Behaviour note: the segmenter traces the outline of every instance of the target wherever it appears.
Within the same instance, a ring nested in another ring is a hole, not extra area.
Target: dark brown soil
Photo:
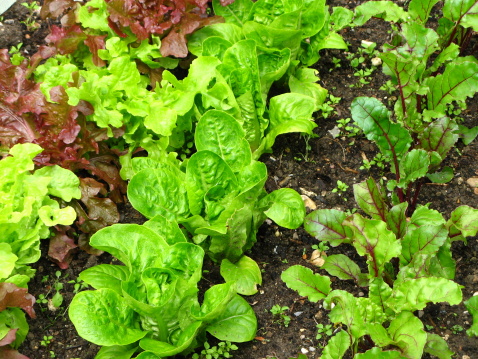
[[[362,156],[372,160],[376,153],[376,147],[362,136],[334,138],[330,133],[339,119],[350,117],[350,103],[356,96],[373,96],[386,103],[390,95],[378,88],[388,79],[377,69],[371,83],[363,87],[348,87],[357,81],[343,51],[322,51],[322,57],[316,67],[319,72],[322,85],[342,100],[336,107],[336,114],[327,119],[317,117],[317,137],[308,140],[298,135],[284,135],[279,138],[271,154],[262,157],[269,170],[268,191],[286,187],[313,192],[310,196],[318,208],[334,208],[351,211],[356,205],[352,193],[352,185],[372,176],[377,179],[388,174],[387,170],[361,170]],[[254,308],[258,319],[257,339],[249,343],[239,344],[239,351],[233,352],[236,359],[269,358],[287,359],[304,351],[309,359],[320,357],[321,350],[328,338],[316,339],[316,324],[329,324],[327,313],[320,304],[311,303],[286,287],[280,278],[282,271],[295,264],[307,266],[319,273],[326,273],[306,262],[316,241],[302,229],[294,231],[282,229],[272,223],[265,223],[260,229],[258,242],[249,254],[263,268],[263,283],[258,294],[246,298]],[[38,299],[42,294],[48,299],[55,292],[52,288],[57,280],[65,286],[61,291],[65,304],[56,312],[49,310],[47,304],[36,304],[37,320],[30,320],[30,333],[19,351],[31,358],[92,359],[99,348],[79,337],[68,318],[67,309],[74,294],[74,281],[81,271],[98,263],[110,263],[112,258],[104,255],[97,257],[79,251],[68,269],[61,272],[60,278],[56,279],[57,267],[46,259],[47,247],[44,243],[44,256],[34,267],[39,271],[29,285],[29,291]],[[454,168],[456,177],[447,185],[425,185],[419,199],[422,204],[431,202],[431,206],[447,216],[461,203],[478,208],[478,195],[465,183],[468,178],[478,175],[478,140],[465,148],[460,147],[450,153],[446,164]],[[439,304],[427,306],[421,317],[428,330],[445,338],[458,358],[478,358],[478,339],[468,337],[464,331],[470,327],[471,317],[463,305],[453,306]],[[42,22],[39,30],[29,33],[21,22],[26,16],[25,8],[17,4],[4,15],[4,25],[0,27],[0,47],[9,47],[23,41],[29,54],[40,44],[48,29],[48,23]],[[457,262],[456,281],[464,286],[463,293],[465,301],[478,291],[478,238],[471,238],[466,245],[459,242],[453,243],[453,255]],[[341,34],[351,45],[350,52],[354,52],[362,40],[374,41],[380,45],[389,40],[385,21],[373,20],[361,28],[345,31]],[[468,127],[477,126],[478,100],[477,96],[469,102],[469,108],[462,114]],[[287,328],[271,315],[270,310],[276,304],[291,308],[287,313],[292,319]],[[344,289],[358,296],[365,294],[367,289],[356,286],[353,282],[332,280],[333,289]],[[127,204],[122,209],[122,223],[142,223],[145,219]],[[208,263],[206,268],[210,271],[203,287],[220,280],[218,267]],[[342,253],[353,256],[354,251],[344,245],[329,250],[329,254]],[[353,7],[362,2],[337,0],[329,1],[330,5]],[[339,180],[351,187],[341,195],[332,192]],[[341,59],[341,67],[331,71],[334,57]],[[44,336],[53,336],[49,345],[41,345]]]

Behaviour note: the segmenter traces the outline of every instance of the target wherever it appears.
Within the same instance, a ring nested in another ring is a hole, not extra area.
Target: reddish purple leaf
[[[0,347],[8,345],[15,341],[16,337],[16,333],[18,329],[19,328],[14,328],[16,329],[10,329],[8,333],[7,333],[5,337],[0,339]]]
[[[18,287],[12,283],[0,283],[0,312],[4,310],[8,307],[18,307],[24,310],[32,318],[36,318],[35,312],[33,306],[36,300],[31,294],[27,293],[27,289]]]
[[[16,350],[13,349],[9,347],[1,347],[0,345],[0,358],[5,359],[29,359],[28,357],[21,354]]]
[[[73,242],[75,241],[63,232],[57,232],[54,236],[50,238],[49,248],[48,255],[61,269],[67,269],[71,260],[71,256],[73,252],[78,246]]]

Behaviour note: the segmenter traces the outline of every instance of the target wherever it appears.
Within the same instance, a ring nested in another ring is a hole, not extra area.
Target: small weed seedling
[[[23,43],[20,43],[15,46],[13,46],[11,47],[9,52],[11,56],[11,58],[10,60],[13,65],[17,66],[21,64],[25,58],[21,55],[20,50],[23,45]]]
[[[316,327],[317,328],[317,332],[316,339],[319,340],[325,337],[330,337],[333,333],[333,328],[331,324],[323,325],[325,324],[317,324]]]
[[[339,193],[339,194],[344,192],[350,187],[347,184],[339,180],[337,182],[337,187],[332,190],[333,193]]]
[[[212,348],[208,342],[204,342],[204,348],[200,354],[194,353],[191,359],[214,359],[231,358],[234,356],[230,352],[238,349],[238,347],[227,340],[226,342],[219,342],[217,346],[212,346]]]
[[[353,137],[357,136],[360,132],[361,131],[359,127],[358,127],[352,123],[350,118],[344,118],[346,119],[341,119],[337,120],[337,127],[341,130],[340,135],[342,136],[349,137]]]
[[[43,340],[40,341],[40,345],[45,347],[49,345],[50,345],[51,341],[53,340],[53,336],[45,336],[47,335],[43,336]]]
[[[318,107],[318,110],[323,118],[327,118],[332,115],[336,114],[335,107],[340,101],[342,97],[336,97],[331,94],[328,95],[328,100]]]
[[[388,158],[381,153],[378,153],[373,159],[369,161],[368,159],[364,158],[363,161],[363,165],[359,167],[361,170],[368,169],[372,168],[370,167],[375,166],[383,170],[385,167],[385,165],[388,160]]]
[[[289,310],[289,307],[285,306],[281,306],[277,304],[270,309],[270,311],[274,317],[279,318],[276,322],[277,323],[281,324],[281,323],[286,327],[288,327],[291,320],[290,316],[286,315],[285,312]]]
[[[319,250],[321,252],[325,252],[331,248],[324,242],[321,242],[317,245],[315,244],[310,247],[315,250]]]
[[[340,65],[341,60],[338,58],[333,57],[332,59],[333,67],[329,69],[329,72],[333,72],[332,71],[341,67],[341,63]]]
[[[26,25],[28,31],[32,31],[36,30],[39,26],[39,25],[35,20],[36,12],[40,9],[40,5],[35,1],[34,1],[30,3],[25,2],[21,4],[29,10],[29,14],[27,18],[23,21],[20,22],[24,24],[25,25]]]
[[[398,91],[397,90],[395,86],[392,82],[391,80],[387,80],[380,88],[380,90],[386,91],[390,95],[396,91]]]

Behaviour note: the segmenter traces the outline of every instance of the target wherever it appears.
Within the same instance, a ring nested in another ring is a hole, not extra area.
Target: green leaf
[[[256,333],[257,327],[257,320],[253,310],[247,302],[247,301],[238,295],[235,295],[226,308],[223,314],[218,317],[206,327],[206,331],[215,337],[222,341],[243,342],[249,341],[253,339]]]
[[[265,136],[262,140],[260,148],[254,152],[254,158],[258,158],[262,153],[270,151],[278,135],[286,133],[297,132],[312,134],[312,130],[317,126],[312,120],[312,114],[317,110],[315,98],[297,93],[286,93],[273,97],[270,101],[269,111],[270,123]]]
[[[450,218],[446,224],[449,231],[450,238],[455,241],[460,240],[466,241],[466,237],[475,236],[478,232],[478,210],[468,206],[460,206],[453,211]]]
[[[137,350],[138,348],[137,344],[130,344],[132,345],[121,346],[117,345],[113,346],[106,346],[102,347],[96,355],[94,359],[108,359],[112,358],[119,359],[130,359]]]
[[[464,27],[472,27],[474,31],[478,31],[478,17],[477,13],[478,9],[478,5],[475,0],[447,0],[443,8],[443,16],[456,23],[456,25],[460,25]]]
[[[94,234],[90,240],[90,245],[95,248],[109,252],[117,258],[127,266],[131,274],[141,273],[145,269],[151,267],[157,267],[162,261],[163,254],[169,247],[164,239],[146,227],[135,224],[116,224],[104,228]]]
[[[303,223],[306,212],[304,203],[300,195],[296,191],[289,188],[281,188],[269,194],[261,200],[259,207],[269,207],[265,212],[266,215],[275,222],[282,227],[290,229],[296,229]]]
[[[386,107],[378,100],[374,98],[364,97],[358,97],[353,100],[351,107],[352,116],[355,122],[363,131],[368,139],[374,141],[378,146],[383,155],[392,158],[399,158],[405,153],[412,143],[412,139],[407,130],[400,125],[391,122],[389,118],[390,114]]]
[[[199,312],[192,311],[191,315],[197,320],[205,322],[211,322],[213,321],[226,310],[226,308],[231,300],[236,294],[235,285],[234,283],[225,283],[223,284],[215,285],[210,288],[205,292],[204,296],[204,300]]]
[[[105,264],[101,264],[87,269],[81,272],[79,276],[79,279],[96,289],[106,288],[110,289],[114,291],[121,296],[122,293],[121,286],[121,282],[128,280],[130,273],[126,266],[113,265]]]
[[[206,194],[211,188],[215,187],[224,191],[224,195],[237,192],[237,179],[229,166],[223,159],[213,152],[207,150],[203,150],[195,153],[189,160],[186,171],[186,186],[190,210],[192,214],[201,214],[205,207],[204,198]]]
[[[447,166],[445,166],[441,171],[427,174],[427,178],[429,179],[434,183],[447,183],[451,181],[454,177],[454,172],[452,168]]]
[[[423,323],[410,312],[404,311],[397,315],[395,319],[391,321],[390,325],[387,329],[394,341],[395,345],[399,347],[406,358],[414,359],[418,359],[422,358],[423,351],[427,338],[427,334],[423,329]]]
[[[299,265],[295,265],[287,269],[281,274],[281,278],[289,288],[297,291],[302,296],[307,296],[310,301],[315,302],[326,297],[331,290],[331,282],[329,277],[318,275],[320,274],[314,274],[311,269]]]
[[[470,336],[478,336],[478,296],[473,296],[464,303],[468,311],[469,311],[473,318],[473,323],[471,327],[467,330],[467,334]]]
[[[458,134],[459,132],[460,137],[465,145],[468,145],[477,137],[478,133],[478,126],[476,126],[472,128],[467,128],[466,126],[458,125],[459,129]]]
[[[236,284],[237,293],[244,295],[252,295],[257,293],[257,286],[262,284],[261,270],[256,262],[250,258],[244,255],[235,263],[233,263],[227,259],[223,259],[221,263],[220,270],[221,275],[226,282],[235,282]]]
[[[392,290],[389,285],[385,283],[385,281],[381,278],[375,278],[369,282],[369,297],[371,301],[379,307],[383,309],[383,310],[387,316],[392,316],[393,312],[388,308],[386,303],[392,294]]]
[[[419,134],[420,147],[428,151],[436,151],[444,160],[449,150],[453,148],[459,137],[457,133],[458,129],[457,123],[447,117],[443,117],[434,121],[428,126],[425,128],[423,132]]]
[[[358,284],[361,272],[359,266],[349,258],[341,253],[336,255],[331,255],[326,257],[324,263],[321,268],[326,270],[329,274],[337,277],[342,280],[347,280],[351,279],[356,281]]]
[[[40,169],[35,172],[34,177],[38,176],[47,177],[51,177],[51,180],[48,186],[48,190],[49,194],[60,198],[69,203],[73,198],[77,199],[81,199],[81,192],[79,186],[80,182],[77,176],[71,171],[55,165],[56,166],[46,166]]]
[[[393,289],[391,297],[387,300],[388,306],[397,313],[406,310],[410,312],[423,309],[429,302],[437,303],[442,302],[446,302],[452,305],[458,305],[462,300],[462,294],[460,285],[450,280],[444,278],[430,277],[426,278],[412,279],[404,281],[396,282]]]
[[[101,289],[96,291],[86,291],[78,293],[73,299],[69,308],[69,316],[80,336],[89,341],[98,345],[110,346],[115,345],[127,345],[136,342],[145,336],[148,332],[139,329],[137,324],[138,320],[137,314],[126,304],[125,300],[114,291],[109,289]]]
[[[406,213],[408,206],[408,202],[404,202],[399,204],[392,207],[389,212],[386,219],[388,228],[392,230],[395,234],[397,238],[402,238],[405,232],[407,225],[407,217]]]
[[[157,234],[161,236],[166,240],[169,245],[182,242],[187,242],[187,238],[181,230],[179,226],[176,221],[171,221],[160,215],[157,215],[148,221],[144,223],[144,226],[152,230]]]
[[[364,353],[360,353],[355,356],[354,359],[373,359],[377,358],[384,359],[406,359],[406,357],[403,357],[400,352],[393,350],[382,351],[382,349],[377,347],[373,347],[375,348],[369,350]]]
[[[219,0],[213,0],[213,4],[214,14],[224,17],[227,23],[232,23],[238,26],[242,27],[245,21],[249,20],[252,6],[253,2],[249,0],[237,0],[226,6],[222,6]]]
[[[333,7],[333,11],[329,20],[329,24],[331,25],[331,29],[335,31],[339,31],[346,27],[351,25],[354,14],[352,11],[344,7],[339,6],[337,7]]]
[[[408,13],[412,20],[417,22],[421,24],[426,24],[430,15],[430,13],[433,7],[439,0],[412,0],[409,4],[408,9]]]
[[[375,182],[372,178],[367,179],[367,180],[353,186],[354,190],[354,196],[356,201],[360,208],[374,219],[380,219],[384,221],[388,213],[388,204],[385,195],[381,189]]]
[[[248,142],[244,137],[244,132],[239,122],[233,117],[222,111],[214,110],[210,110],[202,116],[197,125],[195,135],[195,144],[198,151],[207,150],[213,152],[221,157],[229,166],[235,172],[239,172],[251,162],[251,153]]]
[[[436,334],[427,333],[427,341],[424,350],[424,352],[428,353],[440,359],[451,359],[455,353],[450,350],[447,343],[443,338]]]
[[[366,332],[366,326],[364,309],[361,302],[350,293],[340,290],[335,290],[330,292],[324,302],[324,308],[331,309],[329,316],[330,321],[334,323],[342,323],[347,325],[347,331],[354,339],[362,337]]]
[[[186,192],[181,179],[177,177],[175,173],[171,171],[154,169],[144,169],[133,176],[128,186],[127,192],[129,200],[134,208],[148,218],[152,218],[157,215],[161,215],[171,221],[179,221],[188,217],[189,211]]]
[[[387,21],[396,22],[407,19],[407,13],[399,6],[395,3],[391,1],[375,1],[371,2],[366,2],[360,5],[355,8],[354,23],[355,26],[361,26],[365,24],[370,18],[374,17],[381,18]]]
[[[367,256],[367,261],[369,269],[369,277],[379,277],[384,270],[385,264],[389,262],[392,258],[396,257],[400,254],[401,248],[401,244],[396,238],[394,233],[388,229],[385,222],[378,220],[370,220],[365,218],[358,214],[354,214],[353,216],[348,218],[345,222],[354,232],[352,243],[356,249],[358,254]]]
[[[175,344],[175,345],[149,338],[145,338],[141,339],[140,343],[140,347],[145,350],[156,354],[160,357],[166,357],[175,355],[180,353],[187,349],[193,342],[201,328],[202,322],[196,321],[191,324],[181,332]]]
[[[162,266],[174,272],[178,276],[187,281],[191,285],[196,285],[199,280],[201,279],[204,254],[204,250],[200,247],[192,243],[184,242],[179,242],[169,247],[169,249],[164,252],[163,256]]]
[[[335,247],[342,243],[349,243],[352,236],[352,233],[349,227],[342,225],[347,216],[344,212],[337,210],[327,209],[313,211],[305,217],[304,223],[304,227],[306,231],[320,241],[328,241],[330,245]]]
[[[405,154],[402,158],[399,164],[400,180],[397,187],[403,188],[407,188],[408,184],[415,181],[420,178],[424,177],[427,173],[430,162],[428,154],[425,150],[419,149],[414,149]]]
[[[2,260],[0,264],[0,280],[8,278],[14,269],[15,268],[15,264],[17,261],[18,257],[14,254],[12,252],[11,246],[7,243],[0,243],[0,257]]]
[[[342,330],[332,337],[330,339],[327,344],[322,353],[321,359],[341,359],[351,345],[350,338],[349,334],[345,331]]]
[[[447,65],[443,74],[440,74],[434,77],[429,77],[424,81],[424,85],[429,87],[429,93],[427,97],[427,103],[428,109],[440,114],[445,115],[446,105],[454,101],[463,101],[468,97],[472,97],[478,90],[478,63],[470,61],[466,61],[459,63],[452,63]]]
[[[444,225],[440,225],[432,222],[428,225],[424,225],[417,227],[409,226],[401,241],[402,247],[400,261],[401,265],[405,265],[411,261],[414,256],[419,254],[434,255],[445,242],[448,237],[448,232]]]

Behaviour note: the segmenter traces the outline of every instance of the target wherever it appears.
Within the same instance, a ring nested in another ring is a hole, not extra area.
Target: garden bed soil
[[[351,210],[356,207],[351,186],[371,176],[378,179],[390,173],[373,167],[370,171],[361,169],[363,158],[373,159],[377,152],[376,147],[362,136],[349,137],[343,136],[334,137],[329,131],[333,130],[339,119],[350,117],[350,103],[356,96],[374,96],[387,104],[390,97],[388,93],[379,89],[387,79],[378,68],[374,73],[371,83],[362,87],[349,87],[358,81],[342,50],[321,51],[321,59],[315,67],[319,73],[321,85],[341,100],[332,116],[326,119],[317,116],[317,137],[308,139],[296,134],[279,136],[272,154],[265,154],[261,159],[268,166],[269,176],[266,186],[267,192],[286,187],[308,195],[316,207]],[[235,359],[289,358],[305,352],[309,359],[320,357],[321,349],[327,342],[328,335],[316,340],[316,324],[329,324],[327,312],[320,303],[312,303],[286,287],[280,278],[282,271],[296,264],[308,266],[318,273],[325,274],[323,270],[310,264],[311,246],[318,242],[303,230],[285,230],[268,221],[260,229],[257,243],[248,254],[258,263],[263,271],[263,283],[258,293],[246,298],[255,310],[258,320],[257,338],[249,343],[238,344],[239,350],[232,352]],[[110,263],[115,260],[106,254],[98,257],[82,252],[76,253],[68,269],[62,271],[47,259],[47,242],[42,245],[42,259],[32,267],[37,268],[37,275],[29,284],[29,292],[39,299],[41,295],[51,298],[55,282],[63,283],[63,303],[59,310],[51,311],[46,303],[36,303],[37,319],[29,320],[30,331],[19,351],[32,359],[54,358],[69,359],[75,358],[92,359],[100,348],[80,338],[68,318],[67,310],[75,289],[74,282],[81,271],[99,263]],[[419,199],[420,204],[431,203],[431,207],[447,216],[459,205],[478,207],[478,194],[466,183],[467,179],[478,175],[478,140],[466,147],[460,146],[450,152],[445,164],[455,169],[455,178],[446,185],[425,184]],[[458,358],[478,358],[478,338],[468,338],[465,331],[471,324],[471,316],[463,305],[453,306],[437,304],[428,306],[419,315],[429,331],[445,338]],[[50,21],[39,21],[40,28],[31,32],[20,22],[28,15],[19,0],[4,16],[3,24],[0,28],[0,47],[9,47],[23,41],[24,56],[32,55],[48,33]],[[463,295],[465,301],[478,291],[478,238],[470,238],[467,244],[455,242],[452,249],[457,265],[456,282],[464,286]],[[342,35],[351,45],[349,51],[353,53],[363,40],[378,42],[379,46],[389,40],[389,26],[381,20],[372,20],[362,27],[343,31]],[[467,127],[478,126],[478,97],[468,100],[468,109],[461,114]],[[218,266],[206,261],[204,278],[201,284],[204,289],[221,281]],[[125,204],[121,208],[121,223],[142,223],[145,219],[129,205]],[[358,296],[366,295],[367,288],[360,288],[350,281],[331,280],[333,289],[344,289]],[[286,314],[292,318],[287,327],[269,312],[275,304],[290,307]],[[327,254],[342,253],[353,258],[357,256],[353,248],[343,245],[329,250]],[[331,0],[329,5],[353,8],[362,2]],[[350,186],[343,194],[332,192],[339,180]],[[341,67],[332,70],[334,57],[341,59]],[[53,337],[48,345],[41,345],[45,335]]]

